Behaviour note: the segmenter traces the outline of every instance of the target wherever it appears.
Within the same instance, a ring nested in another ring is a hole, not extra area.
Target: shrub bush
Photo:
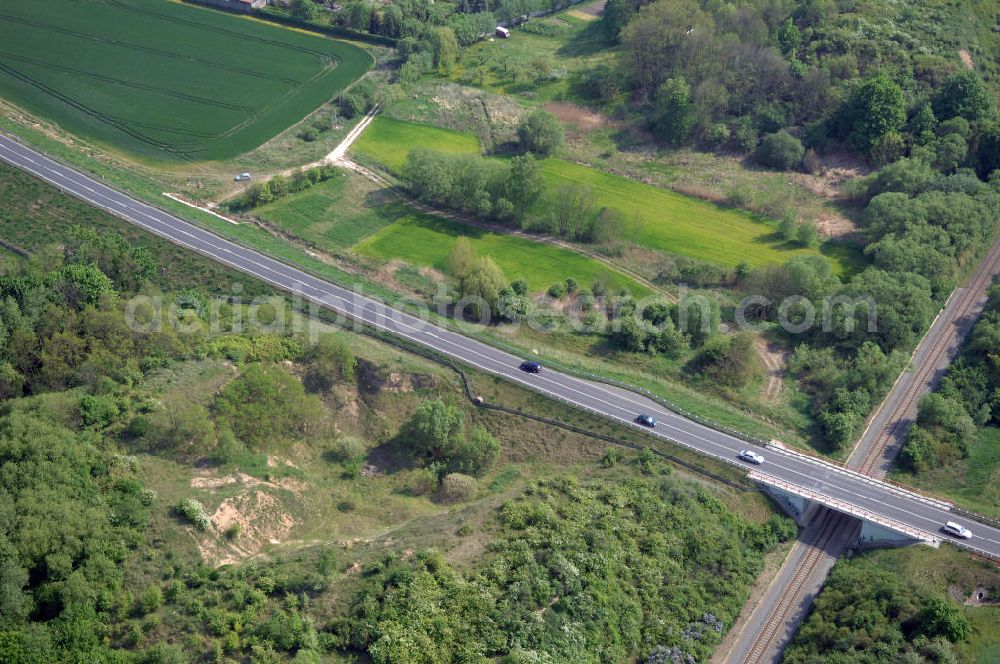
[[[440,495],[441,499],[446,502],[458,502],[467,501],[475,495],[477,487],[477,481],[471,476],[459,473],[452,473],[445,476],[441,483]]]
[[[203,505],[197,500],[190,498],[186,498],[179,503],[176,507],[177,513],[191,523],[200,530],[206,530],[210,527],[211,523],[210,519]]]
[[[361,442],[356,438],[352,436],[341,436],[331,446],[329,450],[329,455],[333,461],[341,462],[360,457],[364,454],[364,448]]]
[[[800,140],[786,131],[782,130],[765,136],[755,151],[754,158],[757,162],[767,167],[788,170],[799,168],[805,154],[805,150]]]
[[[550,286],[547,291],[548,295],[553,298],[559,300],[564,299],[567,293],[565,282],[557,282]]]
[[[136,609],[140,615],[147,615],[155,611],[163,605],[164,597],[161,589],[157,586],[151,586],[141,593],[138,599]]]
[[[409,483],[409,491],[412,495],[419,496],[431,495],[438,487],[439,483],[437,472],[430,468],[419,468],[414,470]]]

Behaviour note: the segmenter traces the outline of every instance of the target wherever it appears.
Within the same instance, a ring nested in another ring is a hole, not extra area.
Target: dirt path
[[[348,150],[375,118],[380,109],[377,103],[364,117],[345,137],[333,150],[321,159],[307,164],[303,166],[285,170],[281,174],[287,177],[300,170],[304,170],[325,165],[337,163],[344,159]]]
[[[771,344],[764,339],[758,337],[754,343],[767,373],[767,382],[764,392],[764,399],[769,402],[776,402],[780,396],[783,385],[783,379],[787,357],[787,352],[782,350],[775,344]]]

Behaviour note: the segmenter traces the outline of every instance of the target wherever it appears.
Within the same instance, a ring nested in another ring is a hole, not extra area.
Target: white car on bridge
[[[747,449],[743,449],[738,456],[739,459],[755,465],[759,465],[764,462],[764,457],[760,454],[754,451]]]
[[[958,523],[949,521],[943,526],[942,530],[948,534],[961,539],[971,539],[973,535],[971,531]]]

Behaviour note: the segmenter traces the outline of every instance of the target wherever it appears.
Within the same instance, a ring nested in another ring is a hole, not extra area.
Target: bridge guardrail
[[[853,477],[868,484],[885,487],[891,492],[918,500],[945,510],[951,510],[955,507],[951,502],[925,495],[909,489],[859,472],[848,467],[827,461],[817,456],[806,454],[788,448],[773,440],[767,447],[785,454],[799,458],[809,463],[829,468],[831,471]]]
[[[1000,556],[963,542],[953,542],[949,540],[949,542],[958,547],[966,549],[970,551],[975,555],[985,558],[993,562],[1000,563]]]

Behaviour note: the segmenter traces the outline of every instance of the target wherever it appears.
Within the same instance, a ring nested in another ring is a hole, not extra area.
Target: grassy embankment
[[[897,469],[893,473],[894,479],[917,488],[948,499],[967,509],[983,514],[1000,517],[1000,429],[991,426],[978,428],[968,446],[969,452],[967,457],[946,465],[932,468],[916,474]]]

